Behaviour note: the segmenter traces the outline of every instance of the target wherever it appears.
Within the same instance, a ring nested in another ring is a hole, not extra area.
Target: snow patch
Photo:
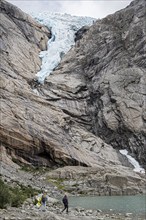
[[[139,164],[132,156],[128,155],[128,151],[125,149],[123,150],[119,150],[119,152],[123,155],[125,155],[130,163],[134,166],[134,170],[135,172],[139,172],[145,174],[145,171]]]

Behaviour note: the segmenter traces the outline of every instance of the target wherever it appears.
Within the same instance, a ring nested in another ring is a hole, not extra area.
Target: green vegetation
[[[48,171],[50,171],[50,168],[46,167],[42,167],[38,166],[34,167],[36,166],[25,165],[21,165],[21,170],[28,172],[35,173],[43,174]]]
[[[63,183],[65,179],[61,178],[56,179],[58,178],[54,179],[48,178],[48,182],[50,182],[51,183],[59,189],[61,190],[65,190],[65,186],[61,183]]]
[[[19,187],[15,187],[13,188],[4,183],[0,178],[0,208],[6,208],[8,205],[13,207],[17,207],[21,206],[26,199],[31,197],[35,195],[36,191],[38,194],[37,190],[34,189],[30,186],[27,187],[25,186],[20,185]]]

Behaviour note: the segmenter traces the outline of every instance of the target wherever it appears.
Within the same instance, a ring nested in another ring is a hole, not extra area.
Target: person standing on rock
[[[45,210],[46,206],[46,203],[48,199],[47,196],[47,190],[45,190],[45,192],[44,190],[41,198],[41,202],[42,210]]]
[[[64,205],[64,209],[62,211],[63,213],[66,209],[66,213],[68,213],[68,198],[66,194],[65,194],[62,200],[62,201]]]

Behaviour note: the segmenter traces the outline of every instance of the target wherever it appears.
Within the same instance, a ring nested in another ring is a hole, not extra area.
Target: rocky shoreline
[[[31,204],[29,204],[31,200],[26,201],[25,207],[24,205],[20,208],[14,208],[10,207],[6,209],[1,209],[0,211],[0,215],[2,220],[109,220],[113,219],[122,220],[145,220],[145,216],[143,215],[138,216],[138,217],[131,213],[124,213],[126,214],[118,213],[113,213],[112,210],[108,212],[103,212],[100,210],[86,210],[83,208],[78,207],[74,208],[69,208],[69,213],[61,213],[62,207],[61,203],[56,204],[50,203],[49,202],[47,207],[45,211],[40,209],[39,209]]]
[[[60,187],[53,184],[53,182],[48,181],[48,174],[53,175],[52,173],[56,174],[55,170],[51,172],[45,171],[41,173],[40,171],[34,173],[32,172],[27,172],[21,169],[21,167],[15,163],[7,160],[7,164],[3,162],[1,164],[1,175],[3,179],[7,184],[11,185],[17,185],[21,184],[27,186],[32,186],[37,189],[47,189],[48,191],[49,200],[45,211],[42,210],[33,205],[33,198],[28,198],[22,206],[18,208],[10,207],[6,209],[0,209],[0,215],[2,220],[66,220],[109,220],[113,219],[126,220],[145,220],[145,217],[142,215],[137,217],[131,213],[116,213],[112,210],[105,212],[99,209],[95,210],[90,210],[92,209],[87,210],[81,207],[69,207],[69,213],[60,213],[63,207],[62,203],[60,198],[62,198],[64,191],[63,189],[60,189]],[[73,191],[68,194],[73,196]],[[66,173],[66,168],[62,168]]]

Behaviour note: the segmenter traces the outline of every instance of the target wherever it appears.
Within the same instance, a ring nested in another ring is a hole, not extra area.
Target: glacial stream
[[[137,217],[140,216],[145,216],[146,212],[146,195],[136,195],[134,196],[75,196],[69,197],[69,203],[70,207],[79,207],[87,209],[93,209],[98,210],[98,209],[106,213],[110,212],[119,213],[131,213],[135,215],[136,217],[135,219],[139,219]]]

